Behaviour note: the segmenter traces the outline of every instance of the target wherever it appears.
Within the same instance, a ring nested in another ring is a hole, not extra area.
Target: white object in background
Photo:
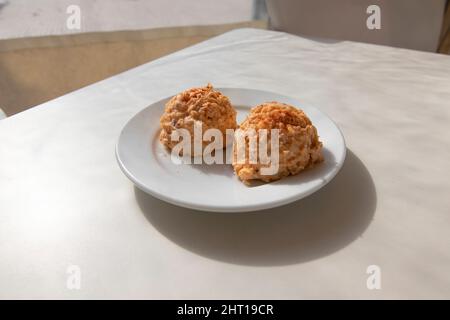
[[[3,110],[0,108],[0,120],[1,120],[7,117]]]
[[[298,35],[322,38],[357,41],[434,52],[438,49],[446,0],[434,0],[430,1],[418,0],[356,0],[266,0],[272,28]],[[367,8],[375,3],[381,10],[381,29],[370,30],[366,23],[368,17]]]
[[[115,154],[122,170],[140,189],[164,201],[181,206],[205,211],[232,212],[253,211],[276,207],[304,198],[323,187],[337,174],[344,162],[346,151],[344,139],[336,124],[326,115],[316,108],[307,106],[295,99],[274,93],[260,90],[229,88],[216,88],[231,100],[237,111],[238,124],[242,122],[252,107],[268,101],[278,101],[302,108],[316,127],[324,146],[323,152],[325,161],[306,171],[294,176],[270,183],[249,187],[239,181],[230,164],[176,164],[171,161],[170,153],[159,143],[160,117],[164,111],[164,107],[169,98],[156,102],[138,113],[127,123],[121,133]]]

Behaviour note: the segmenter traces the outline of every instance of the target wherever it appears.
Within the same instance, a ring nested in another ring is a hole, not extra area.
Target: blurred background
[[[232,0],[5,0],[0,0],[0,119],[2,111],[9,116],[87,85],[207,39],[237,28],[249,27],[277,30],[324,41],[356,41],[445,54],[450,54],[450,13],[448,0]],[[366,9],[375,3],[380,9],[381,29],[367,29],[366,22],[371,13]]]

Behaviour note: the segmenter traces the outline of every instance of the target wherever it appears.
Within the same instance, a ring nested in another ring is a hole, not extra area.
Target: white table
[[[0,122],[0,298],[450,298],[450,127],[450,60],[448,56],[349,42],[323,43],[275,32],[245,29],[231,32],[105,80],[6,119]],[[120,130],[129,118],[152,102],[192,86],[204,85],[209,81],[218,86],[264,89],[295,97],[328,113],[342,129],[349,148],[348,157],[342,171],[328,186],[306,199],[284,207],[253,214],[209,214],[175,207],[150,197],[135,189],[115,163],[114,148]],[[370,264],[381,267],[381,290],[368,290],[366,269]],[[73,264],[81,269],[81,289],[67,289],[68,269]]]

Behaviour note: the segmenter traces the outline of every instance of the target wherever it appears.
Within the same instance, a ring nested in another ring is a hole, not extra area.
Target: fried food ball
[[[164,113],[160,119],[161,132],[160,133],[160,142],[171,150],[179,141],[172,141],[171,136],[172,132],[177,129],[186,129],[190,132],[191,138],[191,146],[194,145],[194,124],[201,124],[203,133],[207,130],[212,128],[219,129],[222,134],[223,141],[226,141],[226,129],[234,129],[237,127],[236,116],[236,111],[232,106],[228,98],[218,91],[214,90],[213,85],[209,84],[206,87],[194,88],[189,89],[178,94],[172,98],[166,104]],[[210,143],[202,139],[202,150]],[[200,154],[195,154],[192,147],[190,154],[197,157]]]
[[[246,155],[244,163],[237,163],[243,161],[237,161],[237,131],[235,135],[233,153],[233,168],[239,179],[248,185],[253,180],[260,180],[267,182],[277,180],[290,175],[295,175],[305,169],[323,161],[322,148],[322,144],[319,140],[318,134],[316,129],[303,111],[289,105],[277,102],[270,102],[259,105],[252,109],[250,113],[240,126],[240,130],[254,129],[257,133],[262,129],[267,129],[270,134],[270,129],[279,129],[279,163],[278,172],[270,175],[264,175],[260,172],[262,167],[267,167],[267,164],[261,164],[259,156],[256,163],[250,163],[248,154],[249,144],[249,139],[245,137],[245,149]],[[270,146],[270,136],[266,145]],[[258,135],[256,140],[259,141]]]

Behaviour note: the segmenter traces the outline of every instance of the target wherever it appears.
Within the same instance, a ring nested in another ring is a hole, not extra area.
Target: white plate
[[[142,190],[164,201],[180,206],[204,211],[233,212],[252,211],[276,207],[304,198],[324,186],[335,176],[342,166],[346,155],[346,148],[343,136],[336,124],[324,113],[313,107],[307,106],[295,99],[270,92],[248,89],[226,88],[217,88],[225,95],[229,97],[238,114],[238,124],[242,121],[252,107],[267,101],[277,101],[286,103],[303,109],[316,127],[324,147],[324,162],[299,174],[275,182],[249,187],[240,182],[234,173],[231,165],[222,164],[206,165],[183,164],[179,165],[172,163],[169,152],[159,143],[159,119],[169,98],[157,102],[139,112],[125,125],[120,135],[116,149],[116,156],[119,164],[126,176]]]

